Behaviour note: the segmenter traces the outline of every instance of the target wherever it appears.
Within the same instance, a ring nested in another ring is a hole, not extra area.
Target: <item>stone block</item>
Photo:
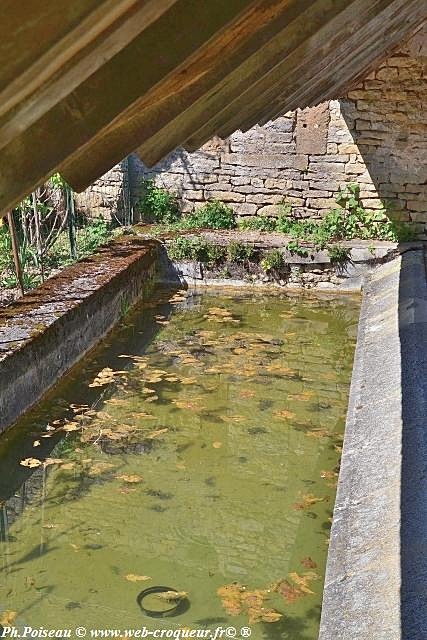
[[[245,201],[245,196],[242,194],[230,191],[205,191],[205,198],[211,200],[215,199],[224,202],[237,202],[237,203]]]
[[[278,189],[283,191],[288,189],[292,187],[293,185],[292,180],[285,180],[281,179],[267,178],[264,183],[266,189]]]
[[[257,212],[257,205],[245,202],[245,203],[232,204],[232,208],[236,215],[241,216],[255,216]]]
[[[246,202],[250,203],[259,204],[277,204],[282,202],[284,198],[284,194],[280,194],[276,195],[272,194],[264,194],[255,193],[251,194],[247,194],[246,198]]]
[[[234,190],[232,188],[231,181],[229,182],[223,181],[205,185],[204,187],[205,191],[230,191]]]
[[[334,198],[308,198],[307,205],[312,208],[321,209],[326,209],[337,208],[338,206]]]
[[[231,153],[229,154],[223,154],[222,159],[223,164],[233,166],[239,166],[247,168],[254,167],[259,169],[270,168],[277,169],[288,168],[295,168],[302,169],[307,162],[305,158],[297,155],[275,154],[264,153],[262,154],[251,154]]]
[[[391,67],[386,67],[379,69],[376,73],[376,77],[378,80],[389,81],[393,81],[398,80],[398,69]]]
[[[185,195],[186,199],[191,201],[193,200],[197,200],[199,201],[204,200],[204,192],[201,190],[186,190]]]
[[[274,217],[278,217],[283,214],[283,207],[275,205],[268,205],[258,209],[257,215],[260,216]]]
[[[360,153],[359,149],[357,145],[353,143],[340,143],[338,146],[338,153],[341,154],[353,154],[360,155]]]
[[[295,131],[296,148],[296,152],[300,154],[326,154],[327,150],[329,117],[329,104],[326,102],[313,107],[297,111],[297,119]]]
[[[412,211],[421,212],[422,212],[427,215],[427,201],[409,200],[407,202],[407,208]]]
[[[351,175],[360,175],[365,173],[366,171],[366,165],[362,163],[350,163],[349,161],[349,163],[345,165],[345,173]]]

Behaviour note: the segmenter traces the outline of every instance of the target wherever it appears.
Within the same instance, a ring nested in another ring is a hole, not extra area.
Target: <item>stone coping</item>
[[[10,425],[17,417],[40,399],[48,389],[110,330],[123,314],[123,310],[137,301],[154,281],[158,252],[158,242],[138,239],[134,236],[124,236],[109,243],[92,256],[64,270],[27,295],[0,311],[0,431]]]
[[[427,338],[427,287],[423,251],[415,250],[407,252],[390,262],[378,267],[366,280],[360,318],[342,459],[327,564],[319,640],[421,640],[427,638],[427,556],[425,552],[427,536],[427,482],[425,470],[427,461],[427,439],[425,433],[425,420],[427,404],[427,360],[425,347]]]

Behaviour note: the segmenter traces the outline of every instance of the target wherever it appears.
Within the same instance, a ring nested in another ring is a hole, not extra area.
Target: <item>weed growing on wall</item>
[[[233,229],[236,225],[235,216],[232,208],[217,200],[210,201],[190,214],[184,219],[186,228],[198,228],[221,229]]]
[[[181,215],[179,205],[176,196],[164,188],[156,186],[153,179],[143,179],[140,184],[141,192],[140,198],[137,204],[138,209],[146,221],[167,224],[175,222],[179,219]]]
[[[386,214],[385,209],[372,212],[367,211],[362,205],[359,197],[360,187],[356,184],[349,184],[340,190],[336,199],[339,208],[333,209],[319,223],[309,220],[295,220],[287,215],[280,216],[276,225],[276,230],[292,236],[298,240],[304,240],[313,244],[318,249],[325,248],[332,241],[351,239],[370,239],[398,241],[412,240],[413,232],[410,225],[389,219]]]
[[[246,217],[248,218],[243,218],[238,222],[238,226],[241,230],[256,231],[269,232],[273,232],[277,230],[277,222],[274,218],[268,217]]]
[[[193,260],[210,265],[216,264],[224,260],[226,256],[226,248],[197,237],[185,237],[180,236],[173,239],[168,247],[168,254],[171,259],[179,261],[186,260]]]

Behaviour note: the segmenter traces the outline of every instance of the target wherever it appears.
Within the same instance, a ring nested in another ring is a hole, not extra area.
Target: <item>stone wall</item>
[[[100,178],[93,183],[90,187],[81,193],[75,195],[75,205],[78,212],[88,217],[97,218],[101,217],[106,220],[112,220],[116,219],[121,222],[126,222],[129,215],[130,207],[128,187],[128,163],[125,161],[114,167]]]
[[[423,232],[427,218],[427,66],[427,29],[423,28],[407,42],[403,44],[342,99],[330,101],[308,109],[291,112],[263,126],[256,126],[246,132],[236,131],[227,140],[213,139],[196,153],[187,153],[182,147],[151,170],[146,169],[136,155],[130,158],[130,176],[133,193],[137,192],[141,177],[154,177],[157,183],[177,193],[181,199],[184,210],[188,211],[212,199],[218,199],[230,204],[239,216],[278,215],[282,201],[290,204],[295,217],[319,218],[336,205],[335,196],[340,186],[348,182],[359,182],[364,205],[371,210],[381,209],[384,199],[391,216],[419,223],[419,230]]]

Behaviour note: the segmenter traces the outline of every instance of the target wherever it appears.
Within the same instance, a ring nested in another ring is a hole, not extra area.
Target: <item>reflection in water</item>
[[[126,324],[63,381],[44,402],[1,438],[0,517],[1,578],[0,583],[0,611],[16,612],[15,624],[56,628],[83,625],[94,628],[167,628],[253,625],[253,638],[313,640],[317,635],[324,572],[353,353],[359,301],[347,297],[327,301],[255,294],[187,296],[164,291],[160,299],[139,308]],[[135,600],[144,587],[166,585],[188,594],[191,606],[178,618],[152,620],[144,617]]]

